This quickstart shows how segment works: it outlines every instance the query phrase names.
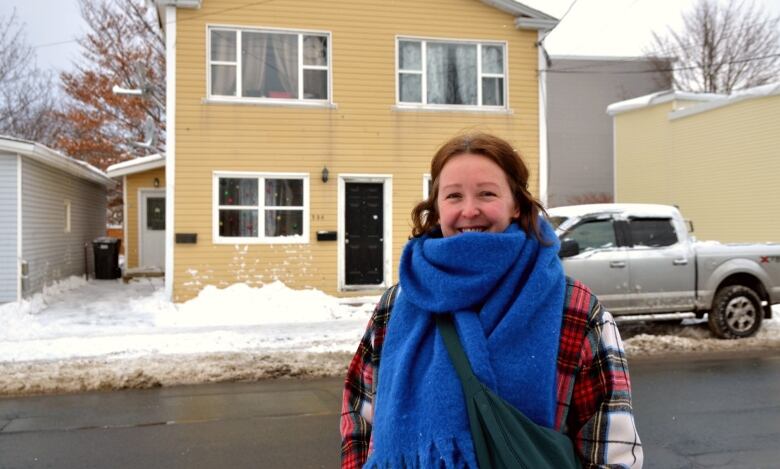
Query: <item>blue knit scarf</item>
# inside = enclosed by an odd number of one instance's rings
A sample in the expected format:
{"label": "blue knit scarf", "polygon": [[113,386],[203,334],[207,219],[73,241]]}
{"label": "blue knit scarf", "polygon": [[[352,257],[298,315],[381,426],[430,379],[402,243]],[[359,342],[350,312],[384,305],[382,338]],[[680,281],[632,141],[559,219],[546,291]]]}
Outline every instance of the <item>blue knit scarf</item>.
{"label": "blue knit scarf", "polygon": [[540,425],[552,427],[556,408],[556,366],[566,281],[557,254],[559,245],[552,229],[541,217],[543,239],[555,244],[546,247],[512,223],[503,233],[465,233],[443,239],[440,233],[413,239],[405,246],[400,265],[400,292],[395,302],[381,356],[373,426],[373,451],[365,467],[477,467],[461,385],[433,319],[434,314],[452,312],[460,339],[476,374],[481,381]]}

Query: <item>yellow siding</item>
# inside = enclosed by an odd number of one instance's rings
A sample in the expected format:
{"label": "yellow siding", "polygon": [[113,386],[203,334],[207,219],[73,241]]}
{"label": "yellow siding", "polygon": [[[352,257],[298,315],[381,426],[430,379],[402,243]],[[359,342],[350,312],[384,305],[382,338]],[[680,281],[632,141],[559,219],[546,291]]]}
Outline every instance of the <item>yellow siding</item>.
{"label": "yellow siding", "polygon": [[[621,202],[658,202],[678,204],[684,215],[694,221],[696,237],[703,240],[712,239],[727,242],[780,241],[780,196],[777,191],[777,181],[780,169],[780,96],[771,96],[737,103],[670,121],[654,107],[628,114],[617,116],[618,166],[618,198]],[[644,130],[664,127],[665,133],[651,133],[647,139],[658,138],[656,142],[645,142],[646,147],[642,148],[638,137]],[[646,129],[638,125],[641,117],[646,120]],[[641,154],[646,158],[639,164],[636,157]],[[647,177],[639,177],[646,170]]]}
{"label": "yellow siding", "polygon": [[127,218],[124,222],[127,232],[127,238],[125,241],[123,250],[125,257],[127,268],[134,268],[139,266],[138,233],[139,214],[138,211],[138,194],[139,189],[154,189],[154,179],[157,178],[161,189],[165,187],[165,168],[160,168],[126,176],[127,187],[126,188],[127,200],[123,201],[127,209]]}
{"label": "yellow siding", "polygon": [[666,117],[673,107],[671,102],[652,107],[619,114],[615,117],[615,174],[616,187],[615,200],[619,202],[656,203],[668,204],[673,202],[667,198],[670,194],[667,187],[670,161],[669,157],[670,151],[669,124]]}
{"label": "yellow siding", "polygon": [[[240,281],[253,285],[279,279],[294,288],[312,287],[337,294],[337,242],[316,242],[317,230],[337,230],[338,175],[345,173],[392,175],[393,276],[397,276],[397,260],[410,232],[409,212],[422,195],[422,178],[437,147],[455,133],[471,129],[487,130],[509,139],[522,151],[533,175],[530,188],[538,190],[538,125],[536,32],[516,30],[513,17],[476,0],[378,1],[277,0],[269,3],[205,0],[201,10],[177,10],[177,86],[175,231],[198,233],[197,245],[174,245],[174,301],[191,299],[205,284],[224,286]],[[326,31],[332,34],[332,86],[335,109],[206,103],[206,27],[210,24]],[[397,35],[508,42],[508,113],[395,111],[395,44]],[[310,243],[297,245],[212,245],[212,171],[305,172],[310,175]],[[322,183],[319,174],[326,165],[331,174],[329,183]]]}

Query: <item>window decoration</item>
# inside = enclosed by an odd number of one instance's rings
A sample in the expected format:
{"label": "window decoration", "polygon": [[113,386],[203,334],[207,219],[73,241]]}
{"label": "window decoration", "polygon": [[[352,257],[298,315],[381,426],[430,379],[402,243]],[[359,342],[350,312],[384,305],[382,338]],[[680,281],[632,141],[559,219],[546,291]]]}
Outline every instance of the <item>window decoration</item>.
{"label": "window decoration", "polygon": [[217,204],[217,239],[225,241],[232,239],[242,239],[266,241],[279,240],[293,242],[308,242],[308,228],[305,215],[308,196],[308,177],[280,177],[268,175],[251,176],[216,176]]}

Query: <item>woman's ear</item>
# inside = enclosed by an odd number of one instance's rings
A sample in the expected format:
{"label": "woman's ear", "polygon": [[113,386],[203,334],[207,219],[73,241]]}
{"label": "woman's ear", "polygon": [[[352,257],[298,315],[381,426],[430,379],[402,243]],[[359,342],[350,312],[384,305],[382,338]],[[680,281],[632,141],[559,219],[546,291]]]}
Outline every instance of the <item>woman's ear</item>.
{"label": "woman's ear", "polygon": [[520,210],[520,205],[518,202],[517,197],[514,197],[514,201],[515,207],[512,216],[515,219],[519,219],[521,211]]}

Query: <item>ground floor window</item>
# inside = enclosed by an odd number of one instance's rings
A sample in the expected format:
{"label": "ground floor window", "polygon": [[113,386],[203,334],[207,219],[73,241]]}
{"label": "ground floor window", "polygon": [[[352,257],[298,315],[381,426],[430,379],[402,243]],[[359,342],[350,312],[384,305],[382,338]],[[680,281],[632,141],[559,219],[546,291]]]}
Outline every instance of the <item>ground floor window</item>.
{"label": "ground floor window", "polygon": [[225,173],[219,172],[214,174],[214,202],[215,242],[232,243],[240,242],[283,243],[305,243],[309,242],[308,227],[308,202],[309,192],[308,175],[302,174],[258,173]]}

